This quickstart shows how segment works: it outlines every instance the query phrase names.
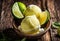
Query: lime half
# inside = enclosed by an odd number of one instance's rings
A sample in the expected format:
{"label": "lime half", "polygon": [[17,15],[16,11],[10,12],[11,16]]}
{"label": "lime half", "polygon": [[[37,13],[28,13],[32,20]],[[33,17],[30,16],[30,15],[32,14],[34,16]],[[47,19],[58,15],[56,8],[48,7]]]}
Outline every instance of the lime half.
{"label": "lime half", "polygon": [[41,25],[45,24],[50,18],[51,17],[47,14],[49,14],[48,11],[43,11],[45,12],[41,12],[39,17],[38,18],[40,22]]}
{"label": "lime half", "polygon": [[15,2],[12,8],[13,15],[18,18],[19,18],[19,19],[24,17],[22,13],[19,8],[18,3],[19,2]]}

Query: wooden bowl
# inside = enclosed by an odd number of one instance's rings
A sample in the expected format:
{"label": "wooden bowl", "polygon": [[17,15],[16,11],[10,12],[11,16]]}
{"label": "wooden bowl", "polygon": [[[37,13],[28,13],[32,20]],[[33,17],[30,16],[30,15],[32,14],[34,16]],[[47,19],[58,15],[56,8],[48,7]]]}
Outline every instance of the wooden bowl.
{"label": "wooden bowl", "polygon": [[51,20],[46,23],[45,31],[38,33],[40,34],[33,35],[29,34],[31,35],[27,35],[18,30],[18,29],[15,23],[13,23],[13,27],[16,33],[21,37],[33,38],[40,38],[42,36],[50,29],[51,25]]}
{"label": "wooden bowl", "polygon": [[[19,28],[17,28],[20,24],[22,20],[23,19],[18,20],[20,19],[14,19],[13,26],[13,27],[17,34],[21,37],[34,38],[40,38],[42,36],[50,29],[51,25],[51,20],[50,20],[45,24],[46,30],[38,34],[34,35],[28,35],[24,34],[17,29]],[[27,7],[29,4],[34,4],[38,6],[43,10],[44,10],[48,7],[44,6],[47,5],[43,3],[42,0],[41,1],[39,0],[29,0],[31,1],[27,0],[22,0],[24,1],[20,0],[19,1],[24,3],[24,5],[25,3]]]}

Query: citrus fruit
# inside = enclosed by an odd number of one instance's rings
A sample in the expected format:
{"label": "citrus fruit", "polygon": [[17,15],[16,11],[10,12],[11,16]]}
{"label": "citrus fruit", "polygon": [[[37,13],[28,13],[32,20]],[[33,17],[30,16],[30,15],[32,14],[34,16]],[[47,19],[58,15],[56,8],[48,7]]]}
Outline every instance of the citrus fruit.
{"label": "citrus fruit", "polygon": [[24,4],[20,2],[16,2],[13,4],[12,11],[13,15],[17,18],[19,18],[19,19],[24,17],[23,14],[24,10],[26,10],[26,8]]}
{"label": "citrus fruit", "polygon": [[21,11],[20,10],[17,2],[15,2],[12,8],[13,15],[18,18],[23,18],[24,17]]}
{"label": "citrus fruit", "polygon": [[40,22],[41,25],[45,24],[50,18],[50,16],[47,10],[45,11],[44,11],[40,13],[38,18]]}

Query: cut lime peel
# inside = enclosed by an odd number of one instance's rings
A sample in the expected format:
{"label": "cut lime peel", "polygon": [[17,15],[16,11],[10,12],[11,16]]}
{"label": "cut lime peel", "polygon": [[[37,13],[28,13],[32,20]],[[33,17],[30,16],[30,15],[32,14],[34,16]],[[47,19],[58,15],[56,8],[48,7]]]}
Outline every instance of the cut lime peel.
{"label": "cut lime peel", "polygon": [[60,21],[59,23],[57,22],[52,22],[52,26],[55,28],[60,28]]}

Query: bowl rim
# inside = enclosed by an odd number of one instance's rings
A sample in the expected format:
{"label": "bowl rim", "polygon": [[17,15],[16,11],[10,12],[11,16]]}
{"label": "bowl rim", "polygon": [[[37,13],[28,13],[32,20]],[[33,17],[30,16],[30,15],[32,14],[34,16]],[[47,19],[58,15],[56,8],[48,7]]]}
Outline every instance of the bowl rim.
{"label": "bowl rim", "polygon": [[33,37],[31,38],[38,38],[43,35],[51,28],[51,24],[52,20],[51,19],[47,22],[47,26],[45,27],[48,27],[46,30],[41,33],[34,35],[27,35],[19,31],[17,27],[16,27],[14,23],[13,24],[13,28],[17,34],[21,37],[25,37],[29,38]]}

